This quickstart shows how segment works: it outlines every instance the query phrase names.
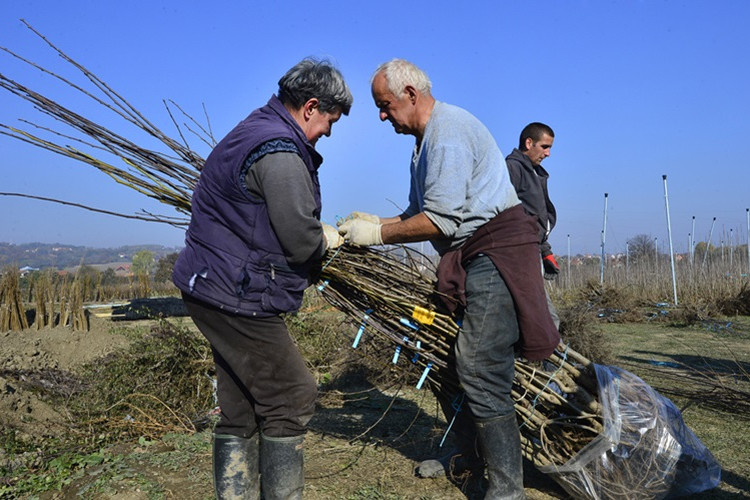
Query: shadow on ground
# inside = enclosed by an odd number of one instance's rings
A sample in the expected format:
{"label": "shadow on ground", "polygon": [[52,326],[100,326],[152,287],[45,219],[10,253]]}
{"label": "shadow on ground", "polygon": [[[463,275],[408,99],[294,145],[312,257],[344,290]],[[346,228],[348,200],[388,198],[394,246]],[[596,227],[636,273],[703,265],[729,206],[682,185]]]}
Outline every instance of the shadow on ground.
{"label": "shadow on ground", "polygon": [[[358,450],[357,445],[394,452],[407,460],[397,466],[401,468],[392,472],[416,483],[434,481],[414,476],[414,468],[419,461],[444,455],[452,446],[451,435],[445,436],[447,425],[439,413],[437,404],[429,389],[416,390],[412,385],[395,386],[390,389],[380,390],[366,379],[366,375],[353,372],[339,378],[346,385],[328,386],[321,391],[318,408],[309,425],[313,432],[321,435],[322,441],[328,436],[347,441],[353,450]],[[532,498],[567,498],[565,492],[551,479],[537,470],[530,462],[524,460],[524,487],[535,490],[536,495],[526,495]],[[332,459],[331,463],[342,473],[362,468],[363,454],[353,452],[347,456],[348,461]],[[464,480],[457,478],[452,481],[453,498],[477,498],[476,492]],[[330,471],[309,471],[313,479],[316,474],[333,475]],[[376,470],[370,470],[370,474],[381,474],[387,465],[383,464]]]}

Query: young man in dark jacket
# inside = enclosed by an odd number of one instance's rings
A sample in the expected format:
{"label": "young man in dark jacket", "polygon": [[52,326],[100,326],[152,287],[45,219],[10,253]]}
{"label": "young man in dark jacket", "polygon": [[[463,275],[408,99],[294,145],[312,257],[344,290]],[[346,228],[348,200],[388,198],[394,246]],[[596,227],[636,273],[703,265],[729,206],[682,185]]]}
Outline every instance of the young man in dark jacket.
{"label": "young man in dark jacket", "polygon": [[320,222],[321,198],[317,171],[323,159],[314,147],[320,137],[330,135],[333,123],[349,112],[353,98],[339,71],[328,63],[305,58],[279,79],[279,93],[238,124],[213,150],[206,161],[192,198],[191,221],[186,236],[186,245],[175,264],[173,279],[195,324],[211,344],[217,375],[217,392],[221,414],[213,435],[213,474],[217,499],[250,498],[301,499],[304,483],[302,445],[317,393],[317,384],[289,334],[281,314],[298,310],[312,273],[327,250],[343,243],[336,229]]}
{"label": "young man in dark jacket", "polygon": [[[533,121],[522,130],[519,140],[519,145],[506,159],[511,181],[526,212],[536,218],[539,226],[539,234],[540,250],[544,274],[546,279],[555,279],[560,270],[552,252],[548,237],[556,222],[556,210],[549,197],[547,184],[549,176],[548,172],[541,166],[541,162],[549,156],[554,139],[554,132],[548,125]],[[559,326],[559,319],[554,307],[547,296],[549,308],[556,326]]]}

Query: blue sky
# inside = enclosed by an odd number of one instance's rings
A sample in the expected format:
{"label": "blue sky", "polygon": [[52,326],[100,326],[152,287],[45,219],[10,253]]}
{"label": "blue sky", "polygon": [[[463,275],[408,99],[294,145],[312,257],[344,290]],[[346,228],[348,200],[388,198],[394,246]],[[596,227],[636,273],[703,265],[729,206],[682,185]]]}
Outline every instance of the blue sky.
{"label": "blue sky", "polygon": [[[684,252],[695,215],[695,240],[707,240],[713,217],[717,217],[712,242],[746,243],[750,172],[744,145],[750,135],[750,30],[750,1],[592,1],[384,2],[328,1],[314,2],[76,1],[0,1],[0,44],[67,76],[75,74],[18,20],[24,19],[110,85],[169,134],[176,135],[161,101],[170,98],[198,118],[204,104],[217,139],[274,93],[279,76],[304,56],[330,57],[342,71],[355,97],[352,112],[335,124],[332,136],[317,143],[325,161],[320,172],[323,194],[323,219],[330,223],[354,209],[392,216],[406,205],[412,137],[394,135],[391,126],[380,122],[370,96],[369,79],[377,65],[394,57],[409,58],[429,74],[436,99],[466,108],[486,124],[506,156],[516,145],[521,127],[532,121],[544,121],[556,131],[556,142],[544,165],[551,174],[550,191],[560,218],[550,240],[556,253],[565,255],[569,234],[572,252],[599,252],[603,219],[604,193],[608,193],[607,251],[624,251],[627,239],[642,233],[657,237],[666,250],[667,234],[663,176],[667,175],[674,247]],[[116,183],[93,168],[0,135],[0,190],[57,198],[128,214],[142,209],[173,215],[171,207],[161,206]],[[166,225],[130,221],[34,200],[0,197],[0,241],[19,243],[38,241],[107,247],[144,243],[181,246],[184,232]],[[102,109],[86,103],[40,73],[0,53],[0,72],[98,121]],[[18,98],[0,90],[0,124],[19,125],[17,118],[39,120],[39,114]],[[207,157],[208,148],[193,140],[190,145]]]}

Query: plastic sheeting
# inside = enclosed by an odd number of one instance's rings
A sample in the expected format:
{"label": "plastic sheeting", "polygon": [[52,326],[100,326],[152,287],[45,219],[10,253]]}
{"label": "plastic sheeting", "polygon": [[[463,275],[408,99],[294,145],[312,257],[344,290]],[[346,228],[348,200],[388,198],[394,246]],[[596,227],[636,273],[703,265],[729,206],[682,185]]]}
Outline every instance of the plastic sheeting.
{"label": "plastic sheeting", "polygon": [[548,466],[539,469],[552,477],[575,498],[608,499],[655,499],[687,495],[714,488],[719,484],[721,467],[710,452],[685,424],[679,411],[670,400],[660,395],[637,376],[616,367],[595,365],[604,431],[563,466]]}

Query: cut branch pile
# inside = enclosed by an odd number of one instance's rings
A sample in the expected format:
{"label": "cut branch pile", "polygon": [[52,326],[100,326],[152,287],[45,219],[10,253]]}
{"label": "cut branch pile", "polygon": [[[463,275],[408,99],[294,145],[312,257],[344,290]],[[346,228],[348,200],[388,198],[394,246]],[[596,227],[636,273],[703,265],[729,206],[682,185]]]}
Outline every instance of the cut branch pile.
{"label": "cut branch pile", "polygon": [[0,274],[0,332],[4,332],[10,330],[20,330],[27,329],[29,325],[26,317],[19,286],[19,276],[18,272],[14,266],[5,266]]}
{"label": "cut branch pile", "polygon": [[[686,426],[676,408],[636,376],[618,368],[596,365],[562,343],[542,364],[516,359],[514,384],[511,392],[519,425],[524,456],[556,481],[575,498],[660,498],[670,495],[682,496],[718,486],[720,465]],[[443,393],[457,393],[459,389],[451,353],[459,327],[452,317],[442,312],[442,299],[437,295],[433,268],[416,252],[402,246],[391,250],[355,249],[344,246],[331,253],[321,273],[322,284],[317,288],[329,302],[346,313],[358,328],[353,346],[374,338],[395,345],[393,363],[403,371],[416,367],[421,374],[417,387],[427,380]]]}
{"label": "cut branch pile", "polygon": [[[168,103],[163,102],[182,139],[182,143],[168,136],[147,119],[127,101],[100,79],[59,49],[27,23],[23,22],[64,60],[85,76],[96,90],[90,91],[61,76],[26,59],[7,48],[0,46],[1,50],[54,78],[118,116],[134,131],[145,132],[146,136],[155,139],[169,149],[170,153],[143,148],[119,134],[86,118],[45,96],[0,73],[0,87],[30,103],[42,113],[73,129],[65,133],[23,120],[28,125],[58,138],[46,139],[35,133],[0,123],[0,133],[53,152],[88,164],[107,174],[117,182],[172,207],[185,216],[190,213],[190,198],[204,160],[199,154],[190,149]],[[174,103],[170,102],[189,121],[183,125],[209,147],[215,144],[209,128],[203,127]],[[136,216],[98,210],[115,215],[177,225],[186,225],[188,221],[184,216],[175,217],[145,213]],[[124,163],[125,167],[118,167],[95,155],[110,154]],[[17,192],[3,195],[20,196]],[[60,200],[49,200],[61,203],[68,203]],[[78,146],[67,144],[71,141]]]}
{"label": "cut branch pile", "polygon": [[[459,385],[455,376],[452,346],[459,328],[453,318],[446,313],[436,292],[432,264],[411,248],[401,247],[392,250],[360,249],[344,246],[331,254],[323,269],[319,289],[325,299],[345,313],[358,328],[353,344],[358,345],[373,335],[393,345],[395,365],[410,370],[417,368],[419,388],[426,379],[436,387],[443,387],[447,393],[459,394]],[[520,359],[516,360],[516,377],[512,393],[520,425],[524,455],[537,466],[562,465],[602,432],[601,408],[596,398],[596,379],[588,360],[562,344],[547,361],[535,364]]]}

